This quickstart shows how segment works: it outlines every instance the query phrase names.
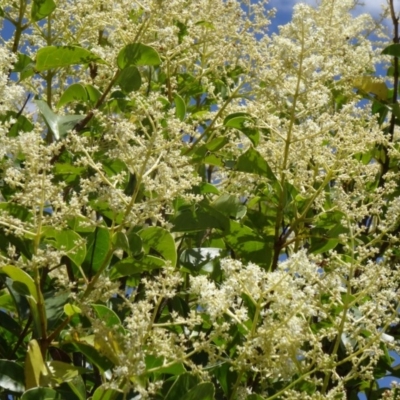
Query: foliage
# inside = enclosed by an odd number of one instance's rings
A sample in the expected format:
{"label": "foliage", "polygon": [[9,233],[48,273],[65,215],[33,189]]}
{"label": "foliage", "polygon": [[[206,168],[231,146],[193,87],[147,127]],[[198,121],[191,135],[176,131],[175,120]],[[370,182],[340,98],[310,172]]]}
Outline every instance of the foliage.
{"label": "foliage", "polygon": [[[263,0],[253,3],[237,0],[144,0],[138,1],[0,0],[0,18],[14,33],[0,48],[0,396],[5,399],[168,399],[356,399],[361,391],[367,399],[396,398],[398,388],[380,388],[377,381],[387,375],[399,377],[392,355],[399,352],[399,237],[400,233],[398,63],[400,52],[398,21],[392,0],[389,5],[396,35],[392,45],[369,15],[351,17],[352,0],[323,0],[317,9],[301,3],[294,8],[293,20],[271,36],[267,29],[273,14]],[[376,63],[387,63],[388,77],[377,78]],[[386,39],[383,43],[372,43],[370,32]]]}

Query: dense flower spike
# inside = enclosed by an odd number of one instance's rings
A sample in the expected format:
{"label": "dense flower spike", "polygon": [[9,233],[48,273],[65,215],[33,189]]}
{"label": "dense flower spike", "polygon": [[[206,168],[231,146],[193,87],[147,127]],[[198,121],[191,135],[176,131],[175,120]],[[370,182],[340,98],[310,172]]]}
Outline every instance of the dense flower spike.
{"label": "dense flower spike", "polygon": [[[0,376],[0,394],[8,398],[213,399],[355,399],[361,391],[368,399],[397,398],[398,386],[380,388],[377,381],[386,375],[399,375],[389,352],[399,352],[399,239],[400,229],[398,128],[399,45],[398,19],[392,0],[388,2],[395,33],[393,45],[369,15],[352,16],[355,0],[320,0],[317,6],[296,4],[291,22],[272,35],[267,30],[274,13],[265,0],[133,0],[62,0],[0,1],[0,16],[4,33],[12,28],[11,39],[2,39],[0,51]],[[387,76],[379,78],[376,65],[385,65]]]}

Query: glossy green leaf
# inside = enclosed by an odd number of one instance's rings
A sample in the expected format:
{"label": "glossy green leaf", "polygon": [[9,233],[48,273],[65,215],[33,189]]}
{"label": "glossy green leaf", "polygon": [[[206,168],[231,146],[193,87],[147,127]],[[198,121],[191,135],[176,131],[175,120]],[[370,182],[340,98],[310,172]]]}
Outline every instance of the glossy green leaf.
{"label": "glossy green leaf", "polygon": [[34,100],[37,106],[44,119],[53,133],[56,140],[58,140],[63,137],[77,125],[86,116],[82,115],[71,115],[59,116],[52,111],[45,101],[41,100]]}
{"label": "glossy green leaf", "polygon": [[393,43],[385,48],[384,50],[383,48],[382,54],[387,55],[395,56],[396,57],[400,57],[400,44],[398,43]]}
{"label": "glossy green leaf", "polygon": [[[11,316],[12,314],[15,318],[15,314],[8,313],[6,312],[7,308],[5,309],[3,306],[3,301],[1,301],[5,298],[2,296],[9,296],[9,294],[1,296],[0,303],[0,327],[8,331],[14,335],[17,336],[21,333],[22,329],[22,328],[19,324],[16,319]],[[7,310],[10,311],[15,311],[13,310]]]}
{"label": "glossy green leaf", "polygon": [[183,400],[189,391],[198,384],[198,378],[188,373],[183,373],[185,374],[180,375],[171,386],[165,396],[163,400]]}
{"label": "glossy green leaf", "polygon": [[227,194],[223,194],[214,201],[211,205],[212,207],[220,212],[225,215],[238,219],[243,218],[246,214],[247,210],[246,206],[240,203],[239,199],[235,196]]}
{"label": "glossy green leaf", "polygon": [[51,360],[46,363],[47,367],[51,374],[50,379],[53,384],[60,384],[64,382],[68,382],[71,381],[78,376],[89,371],[84,368],[75,366],[71,364],[66,363],[59,361]]}
{"label": "glossy green leaf", "polygon": [[13,286],[17,292],[25,296],[32,296],[37,303],[39,297],[37,291],[34,281],[26,272],[19,268],[11,265],[7,265],[0,268],[0,274],[4,274],[13,280]]}
{"label": "glossy green leaf", "polygon": [[225,145],[229,143],[229,139],[225,137],[219,137],[221,138],[216,138],[207,143],[206,143],[205,147],[210,151],[217,151],[224,147]]}
{"label": "glossy green leaf", "polygon": [[184,365],[180,362],[163,368],[164,362],[164,357],[157,357],[152,355],[148,355],[145,360],[146,366],[146,370],[156,370],[152,373],[159,374],[180,375],[186,372]]}
{"label": "glossy green leaf", "polygon": [[65,304],[64,307],[64,311],[67,316],[72,316],[76,314],[80,314],[82,311],[80,308],[74,305],[70,304]]}
{"label": "glossy green leaf", "polygon": [[41,386],[42,381],[49,376],[49,372],[44,362],[38,342],[33,338],[28,345],[28,349],[25,360],[25,385],[26,389],[29,389]]}
{"label": "glossy green leaf", "polygon": [[185,119],[186,113],[186,106],[185,102],[182,97],[177,94],[174,96],[175,110],[175,114],[178,119],[182,121]]}
{"label": "glossy green leaf", "polygon": [[127,238],[128,240],[130,253],[133,255],[137,255],[141,253],[142,249],[142,240],[138,234],[134,232],[130,232],[127,234]]}
{"label": "glossy green leaf", "polygon": [[4,360],[0,360],[0,388],[8,390],[14,392],[18,393],[22,393],[25,389],[24,376],[24,371],[22,367],[14,361]]}
{"label": "glossy green leaf", "polygon": [[85,259],[86,253],[86,247],[85,243],[82,238],[79,234],[71,230],[65,230],[59,231],[53,228],[47,227],[44,230],[44,235],[47,239],[48,243],[51,243],[56,249],[65,251],[67,257],[71,259],[76,265],[81,265]]}
{"label": "glossy green leaf", "polygon": [[197,273],[201,271],[209,273],[213,272],[215,264],[215,260],[218,260],[221,256],[222,248],[201,247],[203,248],[195,248],[185,249],[182,253],[180,257],[180,265],[191,272],[195,272]]}
{"label": "glossy green leaf", "polygon": [[23,393],[21,400],[65,400],[62,395],[62,394],[53,389],[46,387],[35,387]]}
{"label": "glossy green leaf", "polygon": [[141,86],[142,82],[140,72],[135,66],[131,65],[124,68],[121,72],[116,82],[120,87],[123,92],[128,93],[139,90]]}
{"label": "glossy green leaf", "polygon": [[150,227],[137,232],[142,239],[143,243],[143,247],[148,251],[150,248],[154,250],[166,260],[170,261],[173,266],[176,266],[177,256],[175,242],[172,236],[166,229],[159,227]]}
{"label": "glossy green leaf", "polygon": [[57,107],[60,107],[66,104],[76,101],[80,101],[85,102],[88,98],[88,94],[84,86],[78,83],[77,83],[70,85],[62,94],[60,99],[57,104]]}
{"label": "glossy green leaf", "polygon": [[200,383],[191,389],[189,391],[185,396],[180,399],[182,400],[214,400],[215,389],[213,384],[210,382],[202,382],[204,383]]}
{"label": "glossy green leaf", "polygon": [[79,215],[75,216],[67,219],[68,225],[73,231],[85,233],[93,232],[95,229],[95,227],[92,220],[87,217]]}
{"label": "glossy green leaf", "polygon": [[33,0],[32,3],[31,13],[31,17],[32,21],[36,22],[48,16],[55,10],[56,6],[55,2],[52,0]]}
{"label": "glossy green leaf", "polygon": [[77,349],[80,352],[87,358],[88,362],[94,365],[98,368],[103,372],[109,370],[113,365],[111,361],[92,346],[88,344],[81,342],[74,342],[74,345]]}
{"label": "glossy green leaf", "polygon": [[117,400],[121,395],[122,397],[123,392],[119,390],[110,388],[109,387],[99,386],[95,391],[91,399],[94,400]]}
{"label": "glossy green leaf", "polygon": [[119,53],[117,59],[117,63],[118,67],[122,70],[126,67],[131,65],[136,66],[158,66],[161,62],[159,55],[155,49],[149,46],[139,43],[132,43],[125,46]]}
{"label": "glossy green leaf", "polygon": [[13,72],[16,72],[21,73],[25,71],[34,67],[34,61],[27,55],[22,53],[18,53],[17,56],[17,61],[13,66]]}
{"label": "glossy green leaf", "polygon": [[31,212],[25,207],[18,204],[12,203],[1,202],[0,205],[0,213],[5,210],[5,212],[13,217],[25,222],[30,221],[32,220],[33,216]]}
{"label": "glossy green leaf", "polygon": [[90,277],[98,271],[101,267],[107,256],[108,251],[111,245],[111,241],[110,234],[108,229],[102,226],[96,228],[94,232],[89,235],[86,240],[87,247],[87,251],[85,259],[82,265],[85,272]]}
{"label": "glossy green leaf", "polygon": [[64,307],[67,303],[69,299],[71,294],[69,290],[52,290],[44,293],[44,299],[46,315],[47,325],[47,330],[52,331],[58,327],[62,323],[65,318],[64,311]]}
{"label": "glossy green leaf", "polygon": [[266,238],[259,235],[249,227],[238,222],[231,220],[229,231],[225,233],[225,239],[228,244],[234,251],[237,256],[239,256],[248,262],[252,262],[264,266],[269,266],[272,260],[273,246],[273,238]]}
{"label": "glossy green leaf", "polygon": [[115,249],[119,249],[123,250],[127,252],[130,252],[130,247],[127,235],[123,232],[116,232],[113,236],[112,240],[113,248]]}
{"label": "glossy green leaf", "polygon": [[39,72],[55,68],[61,68],[81,64],[87,64],[91,62],[104,63],[100,58],[91,52],[81,47],[69,45],[71,46],[49,46],[40,48],[37,53],[35,69]]}
{"label": "glossy green leaf", "polygon": [[99,304],[92,304],[92,308],[93,308],[96,314],[99,319],[100,320],[104,321],[106,327],[116,327],[121,326],[121,321],[120,319],[114,311],[107,307],[103,305]]}
{"label": "glossy green leaf", "polygon": [[227,116],[224,120],[224,127],[231,127],[236,129],[240,131],[246,135],[250,139],[254,146],[258,145],[260,139],[260,135],[258,129],[251,127],[253,123],[253,119],[249,114],[238,112],[239,113],[234,113]]}
{"label": "glossy green leaf", "polygon": [[114,265],[111,270],[110,275],[110,279],[114,280],[120,277],[125,276],[129,276],[133,275],[138,274],[144,271],[150,271],[161,268],[165,266],[165,262],[163,259],[149,255],[144,255],[141,259],[137,260],[131,257],[125,258]]}
{"label": "glossy green leaf", "polygon": [[173,232],[188,232],[203,231],[207,229],[214,228],[222,230],[229,230],[229,219],[218,211],[210,207],[202,207],[195,210],[193,208],[185,209],[178,213],[176,217],[172,221],[174,225],[172,229]]}
{"label": "glossy green leaf", "polygon": [[276,180],[274,175],[266,160],[261,156],[259,152],[252,148],[250,148],[239,157],[235,167],[236,171],[246,172],[266,177],[271,180]]}
{"label": "glossy green leaf", "polygon": [[85,87],[87,91],[88,96],[88,100],[93,104],[96,104],[97,102],[101,97],[101,92],[95,87],[93,85],[87,84]]}

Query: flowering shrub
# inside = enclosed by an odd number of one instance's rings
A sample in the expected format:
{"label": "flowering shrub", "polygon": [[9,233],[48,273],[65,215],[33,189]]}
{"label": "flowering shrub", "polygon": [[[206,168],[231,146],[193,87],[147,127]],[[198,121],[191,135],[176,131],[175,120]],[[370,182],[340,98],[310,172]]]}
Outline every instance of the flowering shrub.
{"label": "flowering shrub", "polygon": [[[0,392],[4,399],[199,399],[356,399],[361,391],[368,399],[397,398],[398,386],[380,389],[377,380],[387,375],[400,376],[392,357],[399,349],[400,222],[398,129],[400,113],[397,99],[400,49],[396,11],[391,0],[388,6],[395,32],[393,45],[369,15],[351,16],[354,0],[322,0],[317,8],[298,3],[291,22],[272,35],[267,32],[273,14],[266,1],[214,0],[171,0],[111,1],[39,0],[11,2],[0,0],[0,20],[14,29],[10,39],[1,39],[0,60]],[[387,66],[387,77],[377,77],[377,63]]]}

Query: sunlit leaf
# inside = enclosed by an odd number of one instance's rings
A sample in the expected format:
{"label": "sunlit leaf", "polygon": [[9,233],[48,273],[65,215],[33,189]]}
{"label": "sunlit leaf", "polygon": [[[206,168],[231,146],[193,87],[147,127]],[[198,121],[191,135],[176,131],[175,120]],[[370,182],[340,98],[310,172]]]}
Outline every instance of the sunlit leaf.
{"label": "sunlit leaf", "polygon": [[72,65],[87,64],[91,62],[104,63],[100,58],[93,53],[81,47],[69,45],[71,46],[58,46],[60,47],[53,46],[43,47],[39,49],[37,53],[35,70],[40,71],[44,71],[49,69],[67,67]]}
{"label": "sunlit leaf", "polygon": [[120,51],[118,55],[117,60],[118,67],[122,70],[126,67],[131,65],[136,66],[155,66],[160,64],[161,62],[159,55],[155,49],[149,46],[139,43],[131,43],[126,46]]}

